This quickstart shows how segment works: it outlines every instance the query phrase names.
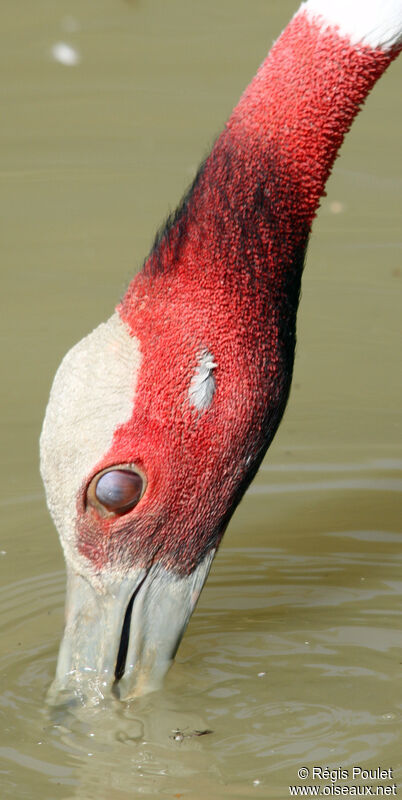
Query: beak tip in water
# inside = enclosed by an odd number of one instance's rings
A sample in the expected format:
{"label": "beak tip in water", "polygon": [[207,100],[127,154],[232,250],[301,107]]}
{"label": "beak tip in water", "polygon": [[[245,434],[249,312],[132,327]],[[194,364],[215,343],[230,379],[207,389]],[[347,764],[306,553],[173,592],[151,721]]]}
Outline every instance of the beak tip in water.
{"label": "beak tip in water", "polygon": [[181,576],[157,563],[148,570],[138,568],[119,581],[104,578],[102,593],[96,590],[88,580],[70,569],[68,575],[66,607],[66,624],[59,654],[56,676],[48,694],[48,704],[53,705],[97,705],[112,699],[129,700],[160,689],[164,678],[172,663],[176,652],[209,571],[215,551],[211,550],[190,575]]}

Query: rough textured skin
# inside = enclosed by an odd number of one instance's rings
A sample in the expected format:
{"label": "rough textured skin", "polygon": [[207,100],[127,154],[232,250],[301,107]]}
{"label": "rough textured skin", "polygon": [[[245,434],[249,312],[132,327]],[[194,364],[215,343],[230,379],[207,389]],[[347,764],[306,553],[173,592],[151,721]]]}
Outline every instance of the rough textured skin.
{"label": "rough textured skin", "polygon": [[[156,243],[141,273],[132,282],[117,312],[138,340],[143,355],[132,418],[117,427],[110,448],[94,466],[77,499],[79,551],[97,570],[107,566],[149,565],[157,560],[180,573],[190,572],[210,548],[217,546],[230,517],[256,471],[280,421],[287,401],[293,368],[296,316],[305,251],[310,228],[338,149],[364,99],[397,52],[357,46],[302,10],[291,21],[239,102],[185,200]],[[125,516],[101,520],[94,509],[85,508],[84,491],[93,474],[113,463],[136,462],[147,475],[148,487],[138,506]],[[201,414],[189,403],[189,386],[204,349],[213,354],[215,391],[210,407]]]}

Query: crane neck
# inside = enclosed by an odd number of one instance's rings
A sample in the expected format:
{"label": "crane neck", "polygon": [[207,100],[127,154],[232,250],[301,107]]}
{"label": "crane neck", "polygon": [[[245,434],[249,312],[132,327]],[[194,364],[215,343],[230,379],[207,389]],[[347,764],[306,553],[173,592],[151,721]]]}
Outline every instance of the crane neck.
{"label": "crane neck", "polygon": [[[307,0],[276,42],[232,113],[224,129],[198,174],[190,191],[157,239],[139,281],[174,275],[178,285],[201,280],[212,290],[217,281],[225,281],[228,288],[243,294],[258,293],[264,281],[272,292],[298,291],[309,232],[330,172],[344,137],[372,87],[400,50],[398,35],[380,29],[376,38],[372,31],[372,20],[368,20],[371,38],[362,31],[344,33],[336,18],[326,20],[321,8],[348,8],[344,0]],[[377,0],[367,0],[369,5],[381,8]],[[131,288],[122,304],[131,302]],[[395,0],[383,0],[385,4],[397,5]],[[362,3],[361,16],[365,16],[366,3]],[[400,29],[401,19],[393,24]]]}

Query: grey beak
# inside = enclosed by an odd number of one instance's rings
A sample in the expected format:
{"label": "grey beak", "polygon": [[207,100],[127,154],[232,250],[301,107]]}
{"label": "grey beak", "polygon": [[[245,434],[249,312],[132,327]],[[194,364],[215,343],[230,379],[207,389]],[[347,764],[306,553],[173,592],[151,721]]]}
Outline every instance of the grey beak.
{"label": "grey beak", "polygon": [[120,580],[104,578],[93,584],[70,568],[68,574],[65,630],[59,653],[56,676],[47,697],[51,704],[78,703],[95,705],[111,695],[126,700],[159,689],[174,657],[209,572],[215,551],[211,550],[204,559],[189,575],[180,576],[156,563],[147,571],[141,568],[132,571]]}

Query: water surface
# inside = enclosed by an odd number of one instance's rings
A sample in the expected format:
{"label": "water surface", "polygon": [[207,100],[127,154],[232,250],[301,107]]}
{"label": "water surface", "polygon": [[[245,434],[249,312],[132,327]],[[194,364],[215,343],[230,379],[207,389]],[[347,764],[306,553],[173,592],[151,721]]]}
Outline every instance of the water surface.
{"label": "water surface", "polygon": [[231,524],[164,690],[129,705],[115,703],[74,717],[49,712],[44,700],[53,675],[63,622],[64,574],[62,554],[44,503],[38,471],[37,441],[52,376],[65,350],[107,316],[146,255],[156,227],[177,202],[248,80],[295,8],[292,2],[225,0],[192,5],[181,0],[112,0],[61,2],[23,0],[3,7],[1,60],[2,128],[2,365],[1,566],[0,744],[1,798],[123,800],[130,797],[287,797],[301,766],[393,768],[396,783],[402,784],[401,522],[400,375],[397,353],[401,296],[399,131],[398,96],[400,65],[395,63],[373,92],[343,148],[314,229],[303,286],[294,387],[285,419],[258,475]]}

